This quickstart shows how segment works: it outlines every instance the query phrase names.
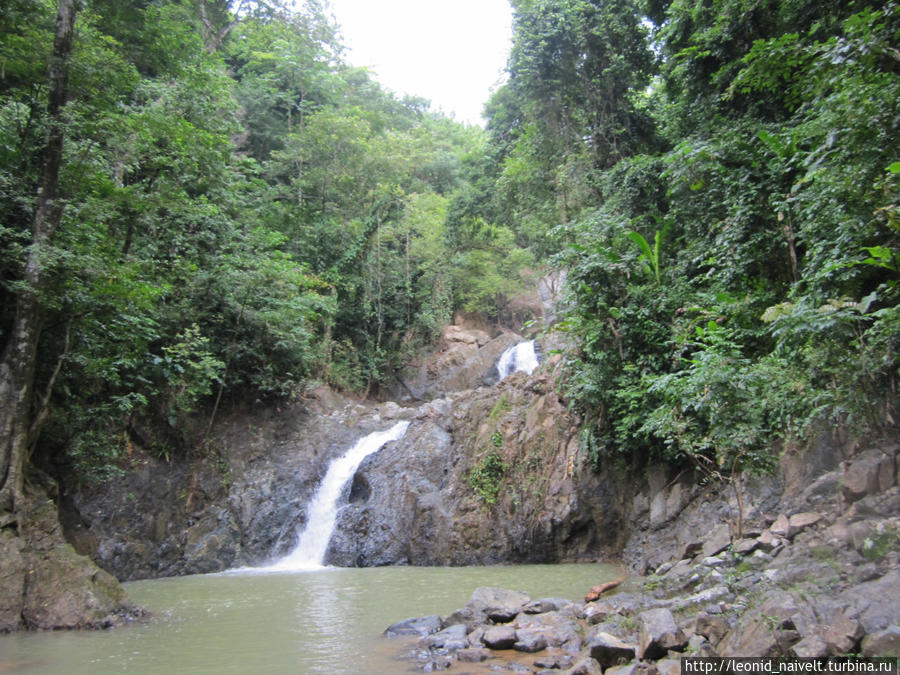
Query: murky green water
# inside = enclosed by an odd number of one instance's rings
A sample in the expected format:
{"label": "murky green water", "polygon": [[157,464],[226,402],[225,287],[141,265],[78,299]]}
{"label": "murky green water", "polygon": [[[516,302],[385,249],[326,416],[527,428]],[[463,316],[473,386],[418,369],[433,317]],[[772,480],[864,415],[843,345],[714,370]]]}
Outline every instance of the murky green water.
{"label": "murky green water", "polygon": [[395,660],[401,643],[381,636],[385,627],[404,618],[436,613],[445,615],[464,604],[476,586],[487,585],[526,591],[533,598],[556,596],[578,599],[590,586],[617,577],[618,569],[607,565],[542,565],[528,566],[452,568],[424,568],[408,567],[353,569],[330,568],[297,573],[256,573],[195,576],[126,584],[130,596],[156,614],[151,622],[108,631],[0,635],[0,673],[55,674],[157,673],[175,675],[198,673],[278,674],[282,673],[375,674],[409,672],[409,664]]}

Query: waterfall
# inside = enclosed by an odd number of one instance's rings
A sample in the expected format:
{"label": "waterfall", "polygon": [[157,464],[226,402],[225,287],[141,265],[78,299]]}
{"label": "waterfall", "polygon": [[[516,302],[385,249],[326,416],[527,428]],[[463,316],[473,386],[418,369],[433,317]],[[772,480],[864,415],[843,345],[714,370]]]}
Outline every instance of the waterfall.
{"label": "waterfall", "polygon": [[518,343],[505,350],[498,361],[497,367],[500,380],[515,372],[524,372],[530,375],[539,364],[535,350],[535,341],[531,340]]}
{"label": "waterfall", "polygon": [[307,523],[293,551],[266,569],[284,571],[322,568],[328,544],[335,526],[339,506],[338,502],[346,485],[353,477],[359,466],[366,457],[382,448],[386,443],[402,438],[409,425],[409,421],[400,421],[388,430],[371,433],[361,439],[343,455],[332,461],[309,506]]}

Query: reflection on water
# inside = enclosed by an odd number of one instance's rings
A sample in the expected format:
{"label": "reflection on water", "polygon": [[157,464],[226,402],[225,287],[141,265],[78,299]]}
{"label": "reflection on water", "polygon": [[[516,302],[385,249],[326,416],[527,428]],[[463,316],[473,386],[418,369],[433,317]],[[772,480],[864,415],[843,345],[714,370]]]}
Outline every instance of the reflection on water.
{"label": "reflection on water", "polygon": [[52,673],[95,675],[99,673],[173,674],[192,673],[313,673],[378,675],[408,672],[409,665],[395,660],[399,644],[380,635],[388,624],[405,618],[435,613],[445,615],[464,604],[477,585],[497,586],[526,591],[533,598],[556,596],[578,599],[590,586],[618,577],[618,569],[607,565],[535,565],[502,567],[428,568],[406,567],[356,569],[332,568],[290,573],[260,573],[251,571],[126,583],[129,596],[155,613],[152,621],[109,631],[0,635],[0,672],[32,675]]}

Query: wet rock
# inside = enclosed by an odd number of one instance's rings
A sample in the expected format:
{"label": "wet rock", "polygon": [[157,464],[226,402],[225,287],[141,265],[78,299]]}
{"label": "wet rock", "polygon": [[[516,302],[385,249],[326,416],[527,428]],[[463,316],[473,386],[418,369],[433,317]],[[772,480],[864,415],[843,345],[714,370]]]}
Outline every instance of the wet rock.
{"label": "wet rock", "polygon": [[532,601],[528,603],[523,607],[523,611],[527,614],[537,614],[560,610],[573,603],[569,600],[564,598],[545,598]]}
{"label": "wet rock", "polygon": [[630,661],[635,657],[636,646],[626,643],[611,634],[600,631],[592,630],[585,638],[584,646],[590,653],[592,658],[596,660],[604,669]]}
{"label": "wet rock", "polygon": [[493,626],[485,630],[482,640],[483,644],[487,647],[494,650],[511,649],[517,640],[516,631],[512,626]]}
{"label": "wet rock", "polygon": [[548,642],[546,638],[542,633],[535,630],[524,629],[515,631],[516,642],[512,645],[514,650],[529,653],[541,651],[547,648]]}
{"label": "wet rock", "polygon": [[671,611],[663,607],[642,612],[639,616],[640,626],[637,655],[638,659],[658,659],[665,655],[669,650],[682,651],[687,645],[687,638],[682,630],[677,625]]}
{"label": "wet rock", "polygon": [[434,649],[441,649],[451,652],[466,648],[470,645],[467,639],[466,626],[459,624],[444,629],[421,639],[418,644]]}
{"label": "wet rock", "polygon": [[479,587],[473,593],[465,606],[477,613],[482,614],[490,620],[499,623],[509,622],[517,616],[530,601],[528,595],[523,592],[491,587]]}
{"label": "wet rock", "polygon": [[571,668],[574,663],[574,657],[570,654],[549,654],[538,657],[534,662],[535,668],[550,669],[564,669]]}
{"label": "wet rock", "polygon": [[384,632],[385,637],[412,636],[427,636],[436,633],[441,630],[441,618],[437,615],[429,615],[429,616],[409,618],[395,623],[389,626]]}
{"label": "wet rock", "polygon": [[457,650],[456,655],[457,660],[464,663],[479,663],[491,658],[492,658],[492,654],[488,649],[472,647]]}

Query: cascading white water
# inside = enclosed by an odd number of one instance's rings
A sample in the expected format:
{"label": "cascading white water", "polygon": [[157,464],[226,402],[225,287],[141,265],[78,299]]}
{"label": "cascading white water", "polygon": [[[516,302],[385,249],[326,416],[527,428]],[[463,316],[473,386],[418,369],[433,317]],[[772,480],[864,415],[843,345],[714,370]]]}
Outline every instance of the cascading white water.
{"label": "cascading white water", "polygon": [[400,421],[388,430],[376,432],[362,438],[342,456],[332,461],[310,504],[306,527],[299,536],[297,545],[290,554],[271,565],[266,569],[284,571],[322,568],[328,544],[334,528],[339,507],[338,502],[342,494],[344,486],[352,479],[362,461],[368,456],[381,449],[386,443],[402,438],[409,425],[409,421]]}
{"label": "cascading white water", "polygon": [[539,364],[535,350],[535,341],[531,340],[518,343],[508,348],[501,356],[498,362],[497,367],[500,380],[515,372],[523,372],[530,374],[536,369]]}

